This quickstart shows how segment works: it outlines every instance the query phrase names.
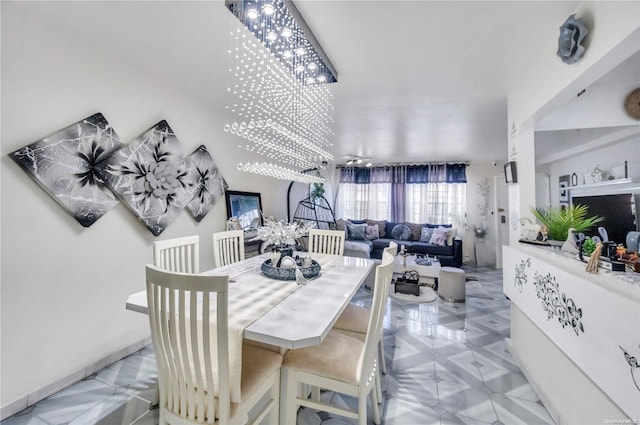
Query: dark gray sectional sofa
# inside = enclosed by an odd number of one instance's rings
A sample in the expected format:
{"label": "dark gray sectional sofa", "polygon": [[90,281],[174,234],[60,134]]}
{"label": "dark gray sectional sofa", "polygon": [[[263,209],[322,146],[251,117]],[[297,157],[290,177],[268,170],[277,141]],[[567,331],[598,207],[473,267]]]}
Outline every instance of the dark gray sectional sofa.
{"label": "dark gray sectional sofa", "polygon": [[[399,246],[404,245],[406,250],[410,253],[421,254],[427,254],[432,257],[435,256],[439,259],[442,266],[459,267],[462,265],[463,254],[462,251],[462,239],[455,236],[451,238],[451,245],[445,243],[444,246],[418,240],[421,227],[425,227],[436,228],[442,226],[433,224],[400,223],[396,223],[385,221],[361,220],[347,220],[354,224],[363,224],[384,226],[386,230],[379,232],[386,236],[368,240],[354,240],[349,238],[350,232],[345,228],[347,239],[345,246],[345,255],[350,255],[350,252],[357,256],[365,256],[367,250],[364,246],[368,247],[369,258],[381,259],[384,248],[388,247],[390,241],[396,242]],[[411,230],[411,236],[407,239],[396,239],[391,237],[392,230],[399,224],[406,224]],[[338,220],[338,229],[341,229],[341,220]],[[441,225],[444,227],[452,227],[449,225]]]}

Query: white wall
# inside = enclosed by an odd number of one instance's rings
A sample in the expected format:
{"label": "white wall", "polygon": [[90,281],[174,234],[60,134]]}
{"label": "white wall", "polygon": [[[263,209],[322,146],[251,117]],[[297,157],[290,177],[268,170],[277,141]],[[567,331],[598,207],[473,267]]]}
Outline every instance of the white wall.
{"label": "white wall", "polygon": [[[96,112],[102,112],[126,143],[162,119],[167,119],[188,154],[201,144],[206,145],[232,190],[261,192],[265,214],[286,217],[286,183],[235,171],[236,163],[242,161],[242,153],[222,130],[224,119],[223,113],[140,70],[135,64],[127,64],[83,44],[81,34],[72,39],[64,36],[10,2],[2,2],[2,139],[1,148],[2,218],[1,323],[2,345],[1,405],[19,407],[26,402],[26,396],[42,389],[30,399],[31,403],[55,388],[46,387],[63,378],[84,373],[84,369],[107,356],[142,340],[149,335],[146,316],[126,311],[125,300],[129,294],[144,289],[144,265],[152,261],[151,247],[154,237],[121,203],[89,228],[83,228],[40,188],[7,155],[12,152]],[[161,234],[160,239],[199,233],[201,240],[201,268],[212,267],[211,232],[223,230],[227,217],[223,198],[202,222],[196,223],[185,211]],[[3,409],[2,416],[11,412]]]}
{"label": "white wall", "polygon": [[[520,205],[518,215],[511,218],[516,220],[522,216],[532,217],[528,209],[535,203],[535,198],[527,195],[535,192],[534,136],[533,131],[534,123],[563,106],[585,87],[591,85],[613,68],[637,52],[640,41],[640,3],[636,2],[582,2],[576,12],[579,17],[585,19],[590,27],[590,32],[586,39],[587,49],[583,57],[576,63],[569,65],[564,64],[555,55],[557,44],[557,35],[549,36],[548,47],[533,57],[531,69],[518,83],[516,88],[508,95],[508,106],[510,142],[508,150],[509,158],[517,161],[520,182],[511,189],[510,202]],[[510,229],[510,243],[517,243],[521,229],[513,225]],[[567,17],[558,17],[559,21]]]}
{"label": "white wall", "polygon": [[[519,183],[510,188],[510,203],[518,207],[520,215],[531,215],[528,211],[535,200],[530,193],[535,193],[534,138],[533,130],[534,122],[565,103],[583,89],[637,51],[640,44],[640,2],[597,2],[582,2],[577,11],[578,17],[586,18],[590,24],[591,31],[587,39],[587,51],[580,61],[569,66],[564,64],[554,55],[557,39],[550,37],[548,47],[533,60],[529,73],[524,76],[509,96],[508,107],[509,111],[510,141],[508,153],[518,164]],[[543,400],[552,400],[557,393],[556,388],[570,388],[570,395],[558,406],[554,416],[562,419],[575,417],[574,413],[603,412],[612,419],[620,417],[606,394],[599,390],[584,373],[573,368],[562,369],[563,364],[571,364],[571,359],[560,353],[548,337],[540,334],[515,312],[512,316],[511,330],[513,342],[512,351],[515,358],[522,363],[522,367]],[[519,227],[513,225],[510,229],[510,245],[516,245],[520,231]],[[562,361],[555,362],[561,367],[550,367],[558,353]],[[550,358],[531,357],[542,352]],[[568,419],[566,423],[584,423]],[[560,23],[567,17],[558,17]],[[614,310],[617,306],[604,306]],[[527,175],[521,180],[521,172]],[[530,350],[534,344],[537,350]],[[551,180],[553,188],[554,176]],[[512,125],[515,129],[512,135]]]}
{"label": "white wall", "polygon": [[583,185],[583,173],[590,173],[597,164],[601,170],[611,174],[613,167],[619,167],[624,165],[624,161],[627,161],[629,177],[637,181],[640,179],[640,138],[635,138],[614,144],[605,147],[551,163],[547,165],[551,183],[550,187],[552,206],[559,206],[559,185],[558,180],[559,176],[576,173],[578,178],[578,184]]}
{"label": "white wall", "polygon": [[[487,223],[488,235],[485,240],[486,246],[485,258],[487,267],[495,267],[497,262],[496,257],[496,239],[497,235],[495,219],[497,214],[496,197],[495,176],[499,174],[504,181],[504,177],[503,165],[505,161],[503,159],[495,162],[489,161],[477,161],[471,162],[469,167],[467,167],[467,226],[478,226],[480,222],[479,206],[482,202],[482,198],[478,190],[478,184],[486,179],[491,188],[488,198],[488,202],[489,208],[487,216]],[[463,258],[465,264],[474,264],[475,260],[474,251],[475,237],[471,229],[466,229],[463,236]]]}

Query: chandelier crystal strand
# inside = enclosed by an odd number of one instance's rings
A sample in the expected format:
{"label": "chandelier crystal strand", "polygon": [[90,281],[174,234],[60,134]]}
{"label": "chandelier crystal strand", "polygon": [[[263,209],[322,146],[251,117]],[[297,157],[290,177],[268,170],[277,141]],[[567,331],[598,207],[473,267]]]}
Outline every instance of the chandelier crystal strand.
{"label": "chandelier crystal strand", "polygon": [[336,81],[316,52],[283,2],[279,0],[273,2],[239,1],[227,1],[227,6],[245,26],[232,31],[232,42],[236,43],[229,51],[232,64],[229,68],[231,79],[228,90],[233,97],[229,110],[236,117],[236,121],[225,123],[224,130],[242,139],[239,146],[250,152],[270,158],[273,163],[255,163],[237,164],[240,170],[282,179],[316,183],[325,180],[316,176],[309,176],[300,170],[319,169],[323,161],[330,161],[334,158],[326,149],[331,146],[333,119],[333,95],[327,83]]}

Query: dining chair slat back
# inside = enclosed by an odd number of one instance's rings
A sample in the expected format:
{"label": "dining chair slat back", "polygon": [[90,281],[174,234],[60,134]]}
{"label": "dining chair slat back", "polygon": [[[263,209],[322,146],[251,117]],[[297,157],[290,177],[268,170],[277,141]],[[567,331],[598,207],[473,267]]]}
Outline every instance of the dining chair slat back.
{"label": "dining chair slat back", "polygon": [[220,267],[240,261],[245,259],[244,238],[244,230],[234,230],[215,233],[214,232],[213,237],[214,267]]}
{"label": "dining chair slat back", "polygon": [[[157,363],[160,394],[160,424],[183,423],[187,421],[213,424],[218,416],[220,423],[228,423],[230,410],[228,331],[228,276],[205,276],[165,271],[148,264],[146,272],[147,297],[152,341]],[[214,382],[211,363],[213,352],[217,352],[218,382]],[[215,309],[209,304],[213,298]],[[211,314],[215,315],[215,321],[211,322]]]}
{"label": "dining chair slat back", "polygon": [[[378,342],[379,343],[386,307],[389,289],[393,272],[393,266],[394,258],[389,251],[384,251],[381,265],[376,268],[375,285],[370,316],[365,341],[365,350],[363,354],[363,363],[368,367],[361,369],[361,380],[366,379],[374,379],[377,373]],[[369,373],[373,376],[368,375]]]}
{"label": "dining chair slat back", "polygon": [[[282,401],[281,414],[285,423],[295,423],[298,406],[304,406],[326,411],[358,420],[358,424],[363,425],[367,424],[367,398],[370,394],[375,425],[380,423],[380,416],[377,390],[373,391],[377,381],[377,356],[378,330],[383,319],[386,292],[391,280],[393,269],[393,256],[388,252],[383,252],[382,264],[376,268],[373,301],[364,343],[343,333],[332,331],[319,346],[291,350],[287,353],[283,364]],[[317,399],[297,396],[299,384],[326,389],[353,396],[358,399],[357,411],[340,407],[324,405]]]}
{"label": "dining chair slat back", "polygon": [[195,274],[199,273],[199,235],[156,241],[153,244],[153,252],[154,264],[161,269],[170,271]]}
{"label": "dining chair slat back", "polygon": [[336,255],[342,256],[344,254],[345,236],[345,232],[340,230],[309,229],[309,245],[308,249],[310,253],[314,253]]}

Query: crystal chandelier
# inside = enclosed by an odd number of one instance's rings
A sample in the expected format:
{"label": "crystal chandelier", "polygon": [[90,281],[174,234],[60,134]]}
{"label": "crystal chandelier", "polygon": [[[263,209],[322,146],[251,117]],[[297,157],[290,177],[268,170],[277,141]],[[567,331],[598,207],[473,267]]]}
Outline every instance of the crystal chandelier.
{"label": "crystal chandelier", "polygon": [[227,109],[235,117],[235,121],[225,123],[224,130],[242,139],[239,147],[268,158],[269,162],[237,164],[239,170],[282,179],[310,183],[322,183],[324,178],[306,174],[303,170],[318,169],[322,163],[334,159],[327,150],[331,145],[333,118],[333,97],[329,83],[337,81],[335,71],[292,2],[278,0],[270,1],[226,0],[226,7],[238,18],[239,24],[231,30],[229,81],[228,91],[232,100]]}

